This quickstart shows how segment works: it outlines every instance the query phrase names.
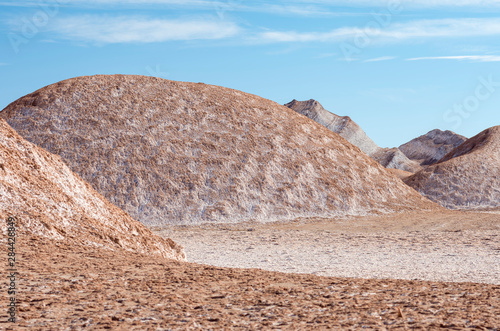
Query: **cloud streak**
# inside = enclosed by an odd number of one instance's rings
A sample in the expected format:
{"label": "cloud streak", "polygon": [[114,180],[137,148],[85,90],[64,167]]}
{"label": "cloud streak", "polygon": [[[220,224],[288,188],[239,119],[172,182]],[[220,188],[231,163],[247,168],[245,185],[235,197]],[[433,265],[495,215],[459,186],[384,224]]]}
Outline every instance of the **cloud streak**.
{"label": "cloud streak", "polygon": [[419,20],[402,23],[393,24],[387,28],[367,30],[359,27],[344,27],[325,32],[267,31],[260,34],[259,39],[266,42],[335,42],[348,41],[361,36],[366,36],[374,40],[393,42],[405,41],[411,39],[419,39],[446,37],[469,37],[492,36],[500,35],[500,18],[462,18],[458,19]]}
{"label": "cloud streak", "polygon": [[445,56],[427,57],[408,58],[407,61],[411,61],[432,60],[454,60],[461,61],[484,62],[500,62],[500,56],[488,55],[463,55],[461,56]]}
{"label": "cloud streak", "polygon": [[[45,0],[44,3],[62,3],[70,5],[79,5],[83,4],[90,5],[102,5],[117,4],[124,5],[128,4],[149,5],[171,5],[194,6],[218,6],[216,5],[228,6],[244,4],[249,2],[242,0],[70,0]],[[388,5],[388,0],[294,0],[292,1],[279,0],[275,1],[260,1],[257,6],[278,5],[295,5],[299,7],[306,5],[339,6],[354,7],[379,7]],[[401,4],[406,7],[472,7],[493,7],[500,6],[500,0],[400,0]],[[0,4],[5,5],[16,6],[37,5],[37,1],[29,0],[18,0],[20,1],[10,2],[0,1]]]}
{"label": "cloud streak", "polygon": [[[500,0],[400,0],[399,2],[406,7],[423,7],[427,8],[430,7],[468,7],[472,6],[477,7],[487,7],[500,6]],[[344,5],[355,6],[363,6],[372,7],[387,6],[388,2],[387,0],[296,0],[295,2],[318,4],[336,6]]]}
{"label": "cloud streak", "polygon": [[78,17],[57,18],[51,27],[51,31],[62,38],[77,41],[90,42],[102,44],[125,43],[150,43],[172,41],[205,40],[209,40],[229,38],[238,34],[240,29],[237,25],[231,22],[216,20],[175,20],[153,19],[138,17],[118,17],[80,16]]}
{"label": "cloud streak", "polygon": [[396,59],[396,57],[392,56],[384,56],[382,57],[374,58],[365,60],[362,62],[375,62],[386,61]]}

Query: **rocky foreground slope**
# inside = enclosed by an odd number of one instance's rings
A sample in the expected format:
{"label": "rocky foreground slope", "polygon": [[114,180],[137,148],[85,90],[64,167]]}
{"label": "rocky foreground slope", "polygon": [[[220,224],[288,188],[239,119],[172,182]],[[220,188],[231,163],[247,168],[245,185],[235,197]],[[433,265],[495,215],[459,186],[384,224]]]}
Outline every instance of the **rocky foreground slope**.
{"label": "rocky foreground slope", "polygon": [[435,129],[400,146],[399,149],[411,160],[415,161],[421,165],[430,165],[436,163],[452,150],[465,142],[467,138],[448,130],[444,131],[437,129]]}
{"label": "rocky foreground slope", "polygon": [[303,216],[332,216],[431,208],[435,206],[340,136],[315,122],[275,102],[235,90],[211,85],[178,82],[144,76],[101,75],[70,79],[45,87],[10,104],[0,115],[26,139],[60,156],[77,173],[108,199],[140,221],[152,225],[215,222],[266,221],[292,219]]}
{"label": "rocky foreground slope", "polygon": [[[80,244],[87,247],[102,247],[110,249],[122,248],[131,251],[150,254],[178,260],[185,260],[183,249],[169,239],[164,239],[154,234],[142,224],[134,220],[124,212],[107,201],[67,167],[60,158],[22,139],[4,120],[0,119],[0,219],[5,222],[11,216],[16,219],[15,225],[17,237],[24,241],[29,237],[43,237],[68,244]],[[3,236],[2,241],[6,238],[6,226],[2,226]]]}
{"label": "rocky foreground slope", "polygon": [[339,116],[328,111],[317,101],[312,99],[305,101],[298,101],[294,99],[290,103],[284,104],[289,108],[317,122],[332,131],[337,133],[353,144],[360,148],[365,153],[387,168],[396,169],[414,173],[422,168],[417,163],[409,159],[397,148],[382,148],[375,144],[372,139],[368,137],[358,124],[353,121],[349,116]]}
{"label": "rocky foreground slope", "polygon": [[430,199],[448,208],[483,208],[500,207],[500,126],[495,126],[484,131],[470,139],[451,151],[437,163],[427,167],[404,181]]}
{"label": "rocky foreground slope", "polygon": [[[5,313],[0,316],[1,330],[172,330],[267,330],[271,329],[292,330],[360,330],[364,329],[389,330],[466,330],[470,329],[496,330],[500,324],[500,286],[486,284],[374,279],[336,278],[302,274],[288,274],[252,269],[232,269],[172,261],[134,253],[129,254],[63,245],[55,246],[51,241],[21,242],[18,252],[20,262],[19,273],[22,289],[19,293],[19,309],[16,323],[6,323],[7,318]],[[6,307],[10,298],[6,295],[0,295],[0,306]]]}

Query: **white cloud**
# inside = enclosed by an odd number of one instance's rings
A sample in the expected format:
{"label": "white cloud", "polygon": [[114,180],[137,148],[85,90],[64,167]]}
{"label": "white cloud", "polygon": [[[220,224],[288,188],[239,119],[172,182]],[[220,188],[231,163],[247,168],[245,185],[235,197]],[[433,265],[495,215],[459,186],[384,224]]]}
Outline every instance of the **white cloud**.
{"label": "white cloud", "polygon": [[375,58],[369,59],[368,59],[362,62],[375,62],[391,60],[396,59],[396,57],[392,56],[384,56],[382,57]]}
{"label": "white cloud", "polygon": [[[45,0],[44,3],[56,3],[72,5],[88,4],[95,5],[120,4],[120,5],[133,4],[145,5],[149,4],[168,5],[199,6],[232,6],[251,5],[248,1],[240,0]],[[279,0],[273,1],[259,1],[256,6],[288,5],[292,4],[298,7],[303,6],[306,4],[311,5],[338,6],[354,6],[377,7],[382,6],[386,7],[390,3],[398,3],[397,1],[379,0],[295,0],[291,1]],[[483,7],[500,6],[500,0],[398,0],[403,7],[459,7],[470,6]],[[0,5],[19,6],[31,6],[38,5],[39,1],[27,0],[19,0],[14,2],[10,2],[0,1]]]}
{"label": "white cloud", "polygon": [[399,3],[404,7],[462,7],[466,6],[487,7],[496,6],[500,5],[500,0],[401,0],[397,1],[379,0],[296,0],[296,2],[319,4],[336,6],[340,5],[359,6],[368,6],[372,7],[377,6],[386,6],[390,3]]}
{"label": "white cloud", "polygon": [[428,57],[423,57],[411,58],[407,59],[408,61],[431,60],[455,60],[462,61],[485,62],[500,62],[500,56],[488,55],[467,55],[463,56],[450,56]]}
{"label": "white cloud", "polygon": [[385,28],[375,29],[372,24],[371,28],[357,27],[344,27],[325,32],[267,31],[260,34],[259,39],[266,42],[336,42],[353,40],[354,38],[367,37],[371,40],[387,41],[391,41],[395,42],[418,38],[455,37],[468,37],[491,36],[500,35],[500,18],[465,18],[461,19],[451,19],[419,20],[402,23],[393,24]]}
{"label": "white cloud", "polygon": [[147,43],[184,40],[217,39],[229,38],[239,33],[239,27],[235,24],[230,22],[217,20],[171,20],[153,19],[133,17],[110,17],[80,16],[78,17],[56,18],[53,25],[51,25],[51,30],[63,38],[78,41],[101,43],[105,44],[114,43]]}

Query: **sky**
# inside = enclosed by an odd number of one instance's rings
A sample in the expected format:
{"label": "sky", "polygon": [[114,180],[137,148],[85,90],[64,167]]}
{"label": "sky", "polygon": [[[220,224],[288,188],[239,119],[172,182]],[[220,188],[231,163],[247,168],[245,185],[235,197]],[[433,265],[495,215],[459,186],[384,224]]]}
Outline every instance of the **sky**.
{"label": "sky", "polygon": [[287,1],[197,0],[20,0],[0,1],[0,110],[19,98],[47,85],[73,77],[98,74],[130,74],[154,76],[177,81],[200,82],[242,90],[284,104],[294,99],[301,100],[316,99],[328,110],[342,116],[349,115],[381,147],[395,147],[436,128],[453,131],[471,137],[489,127],[500,124],[500,0],[408,0],[291,0]]}

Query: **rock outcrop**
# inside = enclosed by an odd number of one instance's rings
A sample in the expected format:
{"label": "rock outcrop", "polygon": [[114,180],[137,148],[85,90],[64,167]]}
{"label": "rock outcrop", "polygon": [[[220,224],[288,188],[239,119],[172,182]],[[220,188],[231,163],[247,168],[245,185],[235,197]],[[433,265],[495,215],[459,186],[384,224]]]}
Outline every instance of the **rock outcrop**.
{"label": "rock outcrop", "polygon": [[379,212],[436,208],[434,204],[403,183],[356,147],[335,133],[284,106],[257,96],[226,88],[202,84],[178,82],[144,76],[100,75],[70,79],[45,87],[10,104],[0,115],[26,139],[60,156],[71,168],[109,200],[143,223],[151,225],[283,220],[314,216],[331,217],[350,214],[357,215]]}
{"label": "rock outcrop", "polygon": [[[183,249],[171,240],[162,238],[154,234],[143,225],[109,202],[69,169],[58,156],[51,154],[21,138],[4,120],[0,118],[0,219],[6,223],[9,217],[14,217],[17,236],[24,240],[31,236],[39,236],[49,238],[57,242],[73,243],[93,247],[100,247],[114,250],[123,249],[139,253],[145,253],[177,260],[185,260]],[[5,233],[8,226],[2,226]]]}
{"label": "rock outcrop", "polygon": [[326,110],[318,101],[312,99],[305,101],[297,101],[295,99],[284,105],[287,107],[311,119],[324,126],[330,130],[337,133],[350,142],[361,149],[361,150],[368,155],[372,155],[381,148],[374,143],[366,134],[357,123],[352,120],[349,116],[339,116]]}
{"label": "rock outcrop", "polygon": [[460,145],[467,140],[467,138],[451,131],[443,131],[436,129],[431,131],[400,146],[399,149],[411,160],[415,161],[423,166],[436,163],[452,150]]}
{"label": "rock outcrop", "polygon": [[370,156],[375,160],[385,167],[389,169],[394,169],[412,173],[415,173],[423,168],[413,161],[408,159],[398,148],[379,148],[376,152],[371,155]]}
{"label": "rock outcrop", "polygon": [[406,183],[416,189],[423,195],[445,207],[455,209],[495,208],[500,206],[500,125],[486,130],[465,142],[451,151],[438,162],[427,167],[423,170],[405,180]]}
{"label": "rock outcrop", "polygon": [[317,101],[312,99],[307,101],[298,101],[294,99],[290,103],[284,104],[289,108],[317,122],[332,131],[337,133],[353,144],[360,148],[365,153],[387,168],[396,169],[414,173],[422,168],[417,163],[408,159],[403,153],[396,148],[381,148],[370,139],[357,123],[347,116],[339,116],[328,111]]}

